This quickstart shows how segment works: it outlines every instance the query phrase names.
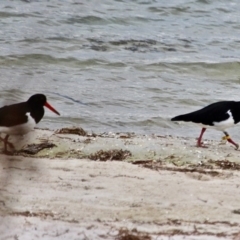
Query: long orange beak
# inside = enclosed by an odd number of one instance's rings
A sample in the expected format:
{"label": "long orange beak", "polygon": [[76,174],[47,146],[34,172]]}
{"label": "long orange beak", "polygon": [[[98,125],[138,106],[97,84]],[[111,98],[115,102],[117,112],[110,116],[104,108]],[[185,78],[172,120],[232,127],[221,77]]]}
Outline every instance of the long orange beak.
{"label": "long orange beak", "polygon": [[53,108],[47,101],[44,105],[45,106],[58,115],[60,115],[60,113]]}

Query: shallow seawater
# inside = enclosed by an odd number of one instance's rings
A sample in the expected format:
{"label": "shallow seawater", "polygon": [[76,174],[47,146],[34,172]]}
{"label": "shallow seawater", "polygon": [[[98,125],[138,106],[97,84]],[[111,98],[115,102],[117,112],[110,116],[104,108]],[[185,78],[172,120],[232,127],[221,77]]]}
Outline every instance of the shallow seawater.
{"label": "shallow seawater", "polygon": [[[100,132],[132,132],[144,134],[156,133],[162,135],[170,134],[184,136],[198,137],[200,129],[187,124],[180,125],[168,121],[173,116],[195,110],[215,101],[239,99],[240,81],[240,42],[239,38],[240,22],[240,3],[236,0],[230,2],[201,0],[175,0],[171,1],[155,0],[123,1],[125,0],[87,1],[69,0],[63,1],[7,0],[0,2],[0,29],[1,105],[26,100],[34,93],[41,92],[46,94],[50,103],[62,114],[59,118],[46,109],[44,119],[40,122],[39,127],[46,127],[54,129],[72,125],[80,126],[89,131]],[[206,138],[220,138],[221,134],[209,129],[206,134]],[[228,131],[236,138],[240,139],[237,128]]]}

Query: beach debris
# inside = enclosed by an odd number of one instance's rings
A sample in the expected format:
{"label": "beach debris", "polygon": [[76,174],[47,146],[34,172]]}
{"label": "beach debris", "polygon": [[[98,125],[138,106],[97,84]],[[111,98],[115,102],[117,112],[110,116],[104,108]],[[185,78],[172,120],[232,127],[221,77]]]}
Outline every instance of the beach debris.
{"label": "beach debris", "polygon": [[228,160],[210,160],[207,162],[215,165],[221,168],[222,169],[240,170],[240,164],[235,162],[232,162]]}
{"label": "beach debris", "polygon": [[127,229],[123,229],[125,228],[119,230],[117,236],[114,238],[117,240],[150,240],[152,239],[150,235],[147,233],[143,233],[139,232],[135,229],[134,229],[131,231]]}
{"label": "beach debris", "polygon": [[133,164],[140,165],[143,167],[153,170],[158,171],[170,171],[188,173],[197,173],[209,175],[214,176],[212,177],[220,175],[221,173],[217,171],[211,170],[206,169],[206,170],[196,165],[191,165],[191,167],[184,167],[168,166],[164,164],[161,160],[156,161],[152,160],[146,160],[146,162],[142,161],[137,161],[133,162]]}
{"label": "beach debris", "polygon": [[47,148],[51,148],[56,147],[56,145],[52,143],[46,142],[38,144],[30,144],[26,146],[22,149],[17,153],[26,153],[31,155],[35,155],[36,154],[40,151]]}
{"label": "beach debris", "polygon": [[33,217],[37,217],[44,218],[44,219],[48,217],[54,217],[54,214],[51,212],[45,211],[47,212],[42,211],[38,212],[22,211],[18,211],[10,213],[10,215],[15,216]]}
{"label": "beach debris", "polygon": [[109,160],[116,160],[120,161],[126,159],[128,157],[132,156],[132,153],[128,150],[117,149],[113,149],[108,151],[100,150],[93,154],[90,154],[88,157],[89,159],[94,160],[106,161]]}
{"label": "beach debris", "polygon": [[206,162],[200,162],[196,165],[197,164],[190,164],[188,167],[206,169],[215,169],[232,170],[240,170],[240,164],[235,162],[231,162],[231,161],[224,159],[226,160],[216,160],[210,159]]}
{"label": "beach debris", "polygon": [[137,160],[131,163],[136,165],[140,164],[138,165],[143,164],[152,163],[155,161],[153,160]]}
{"label": "beach debris", "polygon": [[84,140],[83,143],[88,144],[92,142],[92,139],[90,138],[88,138]]}
{"label": "beach debris", "polygon": [[236,209],[231,212],[235,214],[240,214],[240,209]]}
{"label": "beach debris", "polygon": [[123,139],[132,138],[137,135],[134,134],[136,133],[131,132],[127,132],[125,133],[117,133],[115,134],[119,136],[118,137]]}
{"label": "beach debris", "polygon": [[98,134],[98,137],[107,138],[115,138],[116,136],[116,134],[111,132],[105,132]]}
{"label": "beach debris", "polygon": [[159,171],[160,170],[165,170],[163,166],[163,165],[162,161],[146,160],[148,161],[143,162],[145,161],[142,162],[138,161],[133,162],[133,164],[140,165],[143,167],[153,170]]}
{"label": "beach debris", "polygon": [[74,127],[70,128],[64,128],[60,129],[55,132],[57,134],[73,134],[82,136],[86,136],[87,134],[87,133],[83,128],[79,127]]}

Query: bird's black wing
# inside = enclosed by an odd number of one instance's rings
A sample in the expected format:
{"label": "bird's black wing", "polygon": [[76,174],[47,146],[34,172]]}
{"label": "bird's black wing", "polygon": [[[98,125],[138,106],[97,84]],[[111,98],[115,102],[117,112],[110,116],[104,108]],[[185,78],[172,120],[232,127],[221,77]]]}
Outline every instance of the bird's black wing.
{"label": "bird's black wing", "polygon": [[229,114],[228,111],[232,109],[236,102],[232,101],[221,101],[223,102],[219,102],[211,104],[199,110],[190,113],[177,116],[171,119],[171,121],[183,121],[190,122],[199,123],[212,126],[214,121],[215,122],[220,122],[225,120],[229,118]]}
{"label": "bird's black wing", "polygon": [[0,127],[11,127],[17,125],[22,124],[27,122],[28,118],[26,114],[27,110],[27,105],[24,103],[17,103],[19,104],[15,104],[7,106],[0,108]]}

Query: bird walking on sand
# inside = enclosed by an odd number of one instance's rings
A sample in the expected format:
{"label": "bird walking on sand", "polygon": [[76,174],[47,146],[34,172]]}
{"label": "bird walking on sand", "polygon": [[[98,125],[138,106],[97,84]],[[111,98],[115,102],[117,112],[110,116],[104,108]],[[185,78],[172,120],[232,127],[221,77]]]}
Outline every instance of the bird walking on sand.
{"label": "bird walking on sand", "polygon": [[26,102],[23,102],[6,106],[0,108],[0,133],[6,133],[5,139],[0,137],[0,141],[4,141],[4,152],[8,154],[7,145],[8,145],[12,148],[14,148],[13,144],[7,141],[10,135],[23,135],[33,130],[36,124],[41,120],[44,115],[44,106],[48,108],[56,114],[60,115],[47,101],[46,96],[42,94],[35,94],[30,97]]}
{"label": "bird walking on sand", "polygon": [[227,140],[228,142],[232,144],[238,149],[239,145],[232,140],[226,129],[232,127],[240,122],[240,102],[234,101],[220,101],[222,102],[217,102],[209,105],[199,110],[189,113],[177,116],[171,119],[171,121],[179,121],[192,122],[202,126],[202,129],[199,137],[197,141],[197,147],[205,147],[201,142],[203,135],[207,128],[212,128],[223,132],[224,134],[223,140]]}

